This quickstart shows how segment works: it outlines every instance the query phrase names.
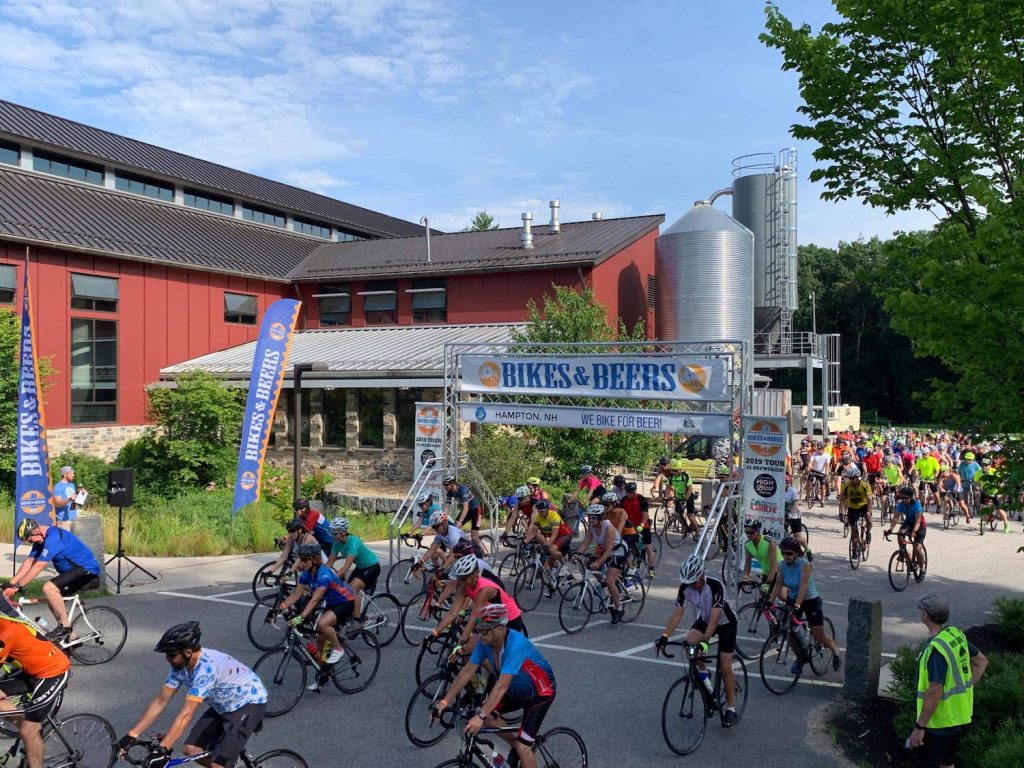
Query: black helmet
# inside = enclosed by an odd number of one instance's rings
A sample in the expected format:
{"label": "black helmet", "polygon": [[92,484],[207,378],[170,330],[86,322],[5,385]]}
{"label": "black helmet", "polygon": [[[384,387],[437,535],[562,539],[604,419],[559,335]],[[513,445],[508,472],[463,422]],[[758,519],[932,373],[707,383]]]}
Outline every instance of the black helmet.
{"label": "black helmet", "polygon": [[627,493],[636,492],[637,490],[637,482],[629,482],[625,484],[625,489]]}
{"label": "black helmet", "polygon": [[625,479],[623,475],[616,475],[613,479],[613,486],[620,486],[625,484]]}
{"label": "black helmet", "polygon": [[913,487],[909,486],[904,486],[899,489],[898,495],[902,498],[912,498],[916,495]]}
{"label": "black helmet", "polygon": [[668,456],[662,456],[659,460],[659,465],[663,467],[668,465],[670,462],[670,457]]}
{"label": "black helmet", "polygon": [[288,533],[295,533],[299,531],[304,529],[304,525],[302,521],[298,518],[293,518],[287,522],[285,527]]}
{"label": "black helmet", "polygon": [[294,501],[293,505],[293,509],[297,511],[301,510],[310,509],[310,503],[308,499],[304,498],[299,498]]}
{"label": "black helmet", "polygon": [[540,511],[544,511],[550,508],[551,505],[549,500],[545,499],[537,499],[532,502],[532,506],[535,510]]}
{"label": "black helmet", "polygon": [[307,558],[314,559],[322,555],[322,550],[319,544],[309,543],[298,546],[296,550],[296,556],[299,558]]}
{"label": "black helmet", "polygon": [[201,635],[200,624],[196,621],[176,625],[167,630],[155,646],[154,651],[161,653],[171,653],[199,647]]}
{"label": "black helmet", "polygon": [[783,539],[778,546],[780,552],[795,552],[798,556],[803,553],[803,547],[799,540],[791,536]]}

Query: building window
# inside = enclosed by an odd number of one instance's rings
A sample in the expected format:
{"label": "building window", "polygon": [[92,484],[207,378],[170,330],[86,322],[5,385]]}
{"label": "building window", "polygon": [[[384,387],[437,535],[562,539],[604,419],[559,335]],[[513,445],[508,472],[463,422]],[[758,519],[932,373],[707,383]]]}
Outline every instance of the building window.
{"label": "building window", "polygon": [[81,310],[111,312],[116,312],[118,308],[118,280],[114,278],[109,278],[83,274],[71,273],[71,308]]}
{"label": "building window", "polygon": [[174,197],[173,187],[165,184],[138,176],[117,172],[115,180],[115,188],[120,191],[127,192],[166,201],[172,202]]}
{"label": "building window", "polygon": [[384,393],[382,389],[370,388],[358,390],[358,405],[357,409],[359,429],[359,446],[365,448],[383,448],[383,429]]}
{"label": "building window", "polygon": [[80,423],[116,422],[117,382],[117,325],[116,321],[79,318],[71,318],[71,386],[71,423]]}
{"label": "building window", "polygon": [[224,322],[256,325],[258,317],[258,303],[257,296],[224,292]]}
{"label": "building window", "polygon": [[446,298],[446,279],[441,278],[437,279],[417,279],[412,281],[412,288],[406,291],[412,294],[412,318],[414,323],[443,323],[447,321]]}
{"label": "building window", "polygon": [[324,283],[319,286],[319,292],[313,295],[319,300],[319,321],[321,326],[340,326],[349,325],[351,321],[351,289],[348,283]]}
{"label": "building window", "polygon": [[293,231],[326,239],[331,239],[331,229],[330,225],[302,219],[297,217],[293,219]]}
{"label": "building window", "polygon": [[247,205],[243,205],[242,210],[243,218],[247,220],[280,228],[284,228],[286,221],[284,215],[276,212]]}
{"label": "building window", "polygon": [[397,283],[393,281],[367,281],[361,294],[364,298],[364,320],[367,325],[390,324],[397,324]]}
{"label": "building window", "polygon": [[415,431],[416,403],[423,400],[423,390],[418,388],[397,389],[396,394],[397,447],[414,449]]}
{"label": "building window", "polygon": [[103,167],[79,160],[34,149],[33,156],[33,167],[36,171],[65,177],[98,185],[103,185]]}
{"label": "building window", "polygon": [[231,200],[210,195],[198,191],[184,188],[184,205],[212,212],[229,216],[234,216],[234,204]]}
{"label": "building window", "polygon": [[3,163],[18,166],[20,161],[20,149],[17,144],[0,140],[0,163]]}
{"label": "building window", "polygon": [[342,242],[359,241],[365,239],[364,237],[348,232],[341,230],[337,230],[337,241]]}
{"label": "building window", "polygon": [[343,389],[322,389],[324,432],[324,444],[331,447],[346,448],[347,440],[347,391]]}
{"label": "building window", "polygon": [[0,303],[5,304],[11,304],[15,302],[17,270],[15,266],[11,265],[0,265]]}
{"label": "building window", "polygon": [[[304,388],[301,392],[302,424],[302,447],[310,447],[310,442],[311,391]],[[288,422],[288,444],[294,446],[294,390],[290,389],[282,391],[287,395],[283,400],[287,415]]]}

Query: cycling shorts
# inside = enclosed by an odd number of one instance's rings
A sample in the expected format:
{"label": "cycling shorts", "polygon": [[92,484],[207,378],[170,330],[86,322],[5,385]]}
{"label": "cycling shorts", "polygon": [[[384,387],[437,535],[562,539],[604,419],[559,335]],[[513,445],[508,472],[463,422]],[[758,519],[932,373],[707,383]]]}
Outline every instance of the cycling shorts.
{"label": "cycling shorts", "polygon": [[818,480],[824,481],[826,478],[826,474],[820,471],[810,470],[810,477],[820,479]]}
{"label": "cycling shorts", "polygon": [[979,501],[980,505],[993,505],[997,509],[1001,509],[1001,504],[998,497],[994,497],[982,491],[980,495],[980,499]]}
{"label": "cycling shorts", "polygon": [[811,628],[824,626],[824,618],[822,598],[819,596],[804,600],[799,611],[800,617],[805,619]]}
{"label": "cycling shorts", "polygon": [[[689,514],[695,514],[695,494],[691,494],[685,501],[685,511]],[[675,506],[677,512],[682,512],[682,506],[681,501],[677,496],[671,500]]]}
{"label": "cycling shorts", "polygon": [[324,612],[331,612],[335,617],[335,626],[342,626],[350,619],[354,611],[355,606],[354,602],[345,602],[325,607]]}
{"label": "cycling shorts", "polygon": [[528,699],[522,699],[505,694],[497,709],[500,714],[522,709],[523,715],[517,737],[520,742],[528,745],[533,743],[539,733],[548,710],[554,700],[555,696],[533,696]]}
{"label": "cycling shorts", "polygon": [[621,554],[613,554],[606,562],[608,569],[616,569],[620,571],[625,570],[627,563],[627,559],[625,553]]}
{"label": "cycling shorts", "polygon": [[851,527],[857,524],[859,518],[864,517],[870,520],[870,515],[867,514],[868,510],[867,506],[863,507],[857,508],[848,507],[847,512],[848,522]]}
{"label": "cycling shorts", "polygon": [[907,539],[915,544],[924,542],[927,531],[927,528],[919,528],[916,534],[912,534],[912,529],[900,527],[899,536]]}
{"label": "cycling shorts", "polygon": [[568,554],[572,540],[572,534],[571,533],[556,537],[552,543],[561,554],[566,555]]}
{"label": "cycling shorts", "polygon": [[0,691],[9,696],[24,695],[17,709],[25,709],[25,721],[42,724],[46,717],[60,701],[70,673],[66,671],[53,677],[43,678],[30,677],[21,673],[0,682]]}
{"label": "cycling shorts", "polygon": [[919,492],[923,492],[926,486],[934,493],[938,492],[938,481],[927,481],[921,480],[919,483]]}
{"label": "cycling shorts", "polygon": [[66,597],[74,594],[82,589],[93,581],[98,579],[98,575],[90,572],[83,567],[77,566],[69,570],[59,574],[49,581],[60,590],[61,595]]}
{"label": "cycling shorts", "polygon": [[363,582],[365,591],[369,594],[373,594],[381,572],[381,566],[379,562],[365,568],[355,568],[348,578],[349,582],[358,579]]}
{"label": "cycling shorts", "polygon": [[[731,621],[723,625],[720,622],[716,629],[715,635],[718,637],[720,653],[735,653],[737,630],[737,625],[736,621]],[[691,628],[703,633],[707,630],[707,622],[698,617]]]}
{"label": "cycling shorts", "polygon": [[211,760],[218,765],[235,765],[244,749],[249,738],[262,723],[266,704],[255,704],[249,703],[230,713],[220,714],[211,708],[207,709],[195,724],[186,740],[186,743],[212,752]]}
{"label": "cycling shorts", "polygon": [[482,516],[482,509],[480,506],[472,507],[472,505],[466,514],[464,521],[468,521],[470,524],[470,529],[476,531],[480,529],[480,523]]}

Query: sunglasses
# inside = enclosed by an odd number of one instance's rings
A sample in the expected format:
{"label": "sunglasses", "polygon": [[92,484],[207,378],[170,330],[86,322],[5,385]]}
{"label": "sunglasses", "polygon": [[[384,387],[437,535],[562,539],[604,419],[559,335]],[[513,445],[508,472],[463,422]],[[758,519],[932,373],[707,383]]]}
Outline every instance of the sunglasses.
{"label": "sunglasses", "polygon": [[760,532],[755,529],[744,529],[744,533],[749,537],[758,533]]}
{"label": "sunglasses", "polygon": [[797,554],[796,552],[784,551],[781,553],[784,558],[792,557],[796,558]]}
{"label": "sunglasses", "polygon": [[480,628],[476,630],[476,633],[483,637],[489,635],[495,631],[496,627],[489,627],[485,628]]}

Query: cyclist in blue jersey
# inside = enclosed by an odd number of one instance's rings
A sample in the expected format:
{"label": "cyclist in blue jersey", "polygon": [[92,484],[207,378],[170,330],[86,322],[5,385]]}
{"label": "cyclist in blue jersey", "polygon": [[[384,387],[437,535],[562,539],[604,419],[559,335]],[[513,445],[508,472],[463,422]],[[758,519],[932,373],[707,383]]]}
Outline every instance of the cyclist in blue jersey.
{"label": "cyclist in blue jersey", "polygon": [[444,711],[470,681],[481,665],[497,680],[478,712],[466,725],[466,732],[475,733],[485,726],[498,727],[505,725],[500,713],[504,711],[524,710],[518,735],[498,734],[514,748],[507,765],[511,768],[517,764],[525,768],[536,768],[536,761],[531,749],[556,693],[555,675],[549,663],[525,635],[508,627],[508,609],[502,602],[484,606],[475,612],[475,631],[480,637],[469,659],[437,705],[438,712]]}
{"label": "cyclist in blue jersey", "polygon": [[466,485],[460,484],[454,474],[446,474],[442,481],[446,492],[446,498],[449,504],[454,503],[457,508],[455,515],[455,523],[463,528],[468,522],[472,540],[479,552],[484,553],[483,544],[479,533],[482,515],[482,508],[480,502]]}
{"label": "cyclist in blue jersey", "polygon": [[915,492],[913,486],[905,486],[898,491],[899,500],[896,504],[886,534],[891,534],[896,524],[900,524],[899,536],[908,539],[912,544],[915,559],[921,572],[924,573],[925,566],[924,555],[922,546],[927,533],[927,525],[921,502],[915,498]]}
{"label": "cyclist in blue jersey", "polygon": [[324,557],[329,557],[334,541],[328,522],[324,516],[318,509],[314,508],[308,499],[301,498],[294,501],[293,508],[297,517],[302,520],[306,530],[314,536],[322,548]]}
{"label": "cyclist in blue jersey", "polygon": [[[347,581],[356,595],[353,617],[357,621],[361,620],[361,591],[366,590],[367,594],[373,595],[381,570],[379,559],[365,544],[361,538],[349,532],[349,523],[347,519],[339,517],[332,520],[330,526],[335,542],[327,562],[327,567],[335,570],[341,578]],[[335,563],[339,558],[343,558],[341,565],[336,567]],[[348,570],[354,566],[350,576]]]}

